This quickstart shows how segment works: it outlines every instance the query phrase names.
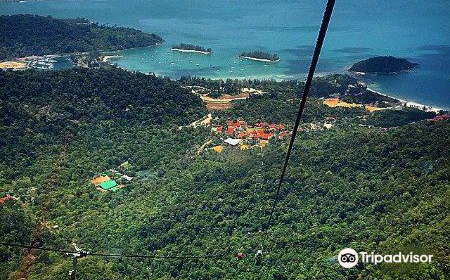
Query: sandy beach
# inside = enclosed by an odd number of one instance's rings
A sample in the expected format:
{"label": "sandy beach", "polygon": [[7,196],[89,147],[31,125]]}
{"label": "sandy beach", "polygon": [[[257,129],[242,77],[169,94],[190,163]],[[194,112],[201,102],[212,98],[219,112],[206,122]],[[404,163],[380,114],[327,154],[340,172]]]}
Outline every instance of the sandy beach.
{"label": "sandy beach", "polygon": [[373,89],[374,88],[367,87],[367,89],[380,95],[394,99],[399,101],[403,106],[420,109],[429,112],[434,112],[438,113],[441,111],[447,111],[441,108],[430,106],[423,104],[398,98],[378,91]]}
{"label": "sandy beach", "polygon": [[194,50],[189,50],[183,49],[171,48],[172,51],[175,51],[187,53],[196,53],[208,55],[213,53],[211,52],[200,51]]}
{"label": "sandy beach", "polygon": [[123,58],[123,55],[104,55],[101,59],[102,62],[108,62],[113,59],[116,59]]}
{"label": "sandy beach", "polygon": [[21,61],[3,61],[5,62],[0,62],[0,69],[5,69],[22,70],[27,69],[29,65],[27,62]]}
{"label": "sandy beach", "polygon": [[256,58],[245,56],[239,56],[239,58],[247,59],[257,61],[264,62],[275,63],[280,61],[280,59],[279,59],[272,61],[274,60],[264,59]]}

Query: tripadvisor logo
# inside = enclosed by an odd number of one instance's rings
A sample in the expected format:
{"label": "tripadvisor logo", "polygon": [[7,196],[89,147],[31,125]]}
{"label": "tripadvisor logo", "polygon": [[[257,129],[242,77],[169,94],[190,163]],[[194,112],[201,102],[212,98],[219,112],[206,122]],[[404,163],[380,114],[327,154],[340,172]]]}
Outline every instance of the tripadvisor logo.
{"label": "tripadvisor logo", "polygon": [[338,256],[338,260],[341,266],[345,268],[351,268],[355,266],[358,262],[358,253],[354,250],[350,248],[342,249]]}
{"label": "tripadvisor logo", "polygon": [[345,268],[351,268],[357,265],[359,259],[361,259],[361,263],[372,263],[376,265],[380,263],[427,263],[431,262],[433,255],[416,255],[411,252],[408,254],[404,254],[400,252],[394,255],[382,255],[373,253],[362,252],[358,252],[361,258],[359,258],[358,253],[354,250],[350,248],[345,249],[341,250],[338,256],[338,260],[340,265]]}

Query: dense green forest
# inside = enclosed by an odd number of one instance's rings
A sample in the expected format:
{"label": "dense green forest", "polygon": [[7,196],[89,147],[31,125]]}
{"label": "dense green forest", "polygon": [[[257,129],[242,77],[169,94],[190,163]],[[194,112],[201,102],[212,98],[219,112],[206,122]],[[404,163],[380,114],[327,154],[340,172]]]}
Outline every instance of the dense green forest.
{"label": "dense green forest", "polygon": [[144,126],[159,125],[163,124],[168,127],[174,127],[192,122],[204,115],[206,111],[200,99],[181,88],[173,81],[139,73],[133,73],[118,69],[102,70],[72,69],[63,71],[50,71],[0,72],[0,90],[1,104],[0,118],[2,126],[0,132],[0,145],[3,147],[0,152],[2,175],[8,177],[19,171],[16,166],[26,167],[35,156],[36,149],[42,145],[61,143],[66,135],[73,135],[79,127],[94,125],[104,122],[122,122],[124,126],[136,124]]}
{"label": "dense green forest", "polygon": [[[213,79],[201,77],[188,76],[183,77],[179,80],[183,86],[200,86],[211,90],[214,94],[219,96],[225,94],[236,95],[240,93],[242,88],[253,88],[262,90],[269,93],[272,96],[280,96],[283,100],[296,97],[301,97],[301,95],[304,83],[294,80],[277,81],[273,80],[247,79]],[[313,81],[310,91],[311,96],[319,98],[326,98],[335,95],[340,95],[344,101],[353,102],[362,104],[377,103],[383,108],[383,103],[394,104],[399,104],[398,100],[379,94],[368,89],[367,86],[352,76],[340,74],[332,74],[320,77],[316,77]]]}
{"label": "dense green forest", "polygon": [[[386,110],[371,114],[360,108],[331,108],[324,106],[319,98],[341,91],[345,93],[354,81],[348,76],[332,76],[316,79],[304,122],[323,122],[326,117],[333,116],[337,119],[334,129],[300,133],[289,168],[272,228],[264,236],[260,231],[268,216],[287,142],[272,143],[265,149],[229,149],[220,154],[212,152],[197,153],[198,148],[212,136],[208,128],[178,128],[208,113],[199,98],[179,86],[187,81],[178,82],[117,69],[99,70],[72,69],[64,71],[0,72],[0,198],[9,193],[18,198],[0,206],[1,238],[10,242],[28,243],[73,250],[72,241],[85,250],[105,253],[179,255],[221,255],[220,259],[139,259],[88,257],[79,261],[78,279],[412,279],[443,279],[450,273],[449,250],[450,239],[448,211],[449,138],[450,122],[424,122],[432,115],[413,110]],[[291,125],[298,105],[302,84],[294,82],[246,81],[251,85],[266,91],[265,95],[240,102],[230,109],[213,115],[223,118],[242,118],[252,121],[260,120]],[[387,253],[409,252],[433,254],[435,258],[431,264],[407,265],[360,265],[352,269],[341,268],[335,259],[340,250],[347,247],[360,251]],[[27,279],[66,279],[72,262],[57,252],[38,252]],[[101,193],[90,182],[91,178],[126,161],[134,180],[120,191]],[[22,269],[20,263],[26,251],[0,247],[1,279],[14,279]],[[261,248],[265,251],[262,264],[255,264],[254,253]],[[242,261],[234,257],[239,251],[247,255]],[[402,121],[393,124],[391,114]]]}
{"label": "dense green forest", "polygon": [[[24,244],[28,244],[30,241],[32,231],[34,224],[31,213],[27,213],[30,209],[21,204],[18,200],[10,199],[0,204],[0,232],[1,242],[6,242]],[[22,252],[20,249],[0,246],[0,271],[11,271],[11,263],[17,264],[20,260],[22,256]],[[5,275],[1,275],[2,279],[5,279]],[[4,182],[0,181],[0,187]]]}
{"label": "dense green forest", "polygon": [[159,36],[154,34],[148,34],[135,29],[119,27],[112,27],[90,22],[86,19],[56,19],[49,16],[45,17],[36,15],[10,15],[6,16],[0,16],[0,59],[38,55],[58,54],[78,52],[101,51],[111,51],[136,47],[143,47],[162,43],[163,39]]}

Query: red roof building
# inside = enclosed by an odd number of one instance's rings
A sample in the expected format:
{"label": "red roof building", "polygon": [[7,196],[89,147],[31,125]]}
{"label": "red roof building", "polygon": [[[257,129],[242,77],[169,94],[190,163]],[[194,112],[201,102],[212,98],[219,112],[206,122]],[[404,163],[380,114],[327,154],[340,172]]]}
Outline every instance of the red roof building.
{"label": "red roof building", "polygon": [[263,123],[258,123],[254,125],[257,127],[266,127],[269,125],[265,122],[261,122]]}
{"label": "red roof building", "polygon": [[241,132],[237,134],[237,138],[243,139],[248,137],[252,135],[251,134],[246,132]]}
{"label": "red roof building", "polygon": [[286,131],[284,131],[280,133],[279,136],[280,139],[284,139],[289,137],[290,136],[290,132]]}
{"label": "red roof building", "polygon": [[228,120],[227,123],[228,126],[233,126],[231,127],[239,128],[246,125],[248,124],[244,121],[240,120],[237,121],[229,120]]}
{"label": "red roof building", "polygon": [[263,134],[259,135],[259,138],[263,140],[268,140],[272,138],[273,137],[273,133],[261,133]]}
{"label": "red roof building", "polygon": [[223,126],[222,125],[218,125],[217,128],[217,133],[220,134],[222,133]]}
{"label": "red roof building", "polygon": [[443,115],[439,115],[433,118],[434,119],[430,119],[426,120],[429,122],[435,122],[442,121],[446,120],[450,118],[450,115],[449,114],[445,114]]}
{"label": "red roof building", "polygon": [[8,200],[15,200],[17,199],[13,196],[10,196],[8,193],[8,195],[2,198],[0,198],[0,204],[2,204]]}
{"label": "red roof building", "polygon": [[271,123],[273,124],[269,124],[269,128],[274,131],[277,131],[282,130],[286,127],[282,124],[275,124]]}
{"label": "red roof building", "polygon": [[226,135],[230,135],[234,134],[235,130],[236,129],[232,126],[228,126],[226,131],[225,133]]}

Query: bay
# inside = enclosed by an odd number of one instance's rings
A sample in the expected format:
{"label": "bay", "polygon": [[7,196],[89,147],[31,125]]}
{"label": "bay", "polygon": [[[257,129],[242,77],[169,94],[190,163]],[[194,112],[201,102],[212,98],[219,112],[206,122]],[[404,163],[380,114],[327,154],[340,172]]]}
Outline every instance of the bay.
{"label": "bay", "polygon": [[[283,1],[251,0],[244,1],[238,0],[127,0],[56,0],[50,1],[0,2],[0,14],[14,14],[23,13],[49,15],[60,18],[84,17],[92,21],[112,25],[131,27],[161,35],[166,41],[163,45],[122,51],[123,58],[113,61],[121,67],[131,70],[151,72],[176,78],[187,75],[194,75],[215,78],[263,78],[280,79],[303,78],[309,66],[309,62],[326,0],[287,0]],[[420,68],[408,73],[362,77],[370,86],[387,94],[407,100],[446,109],[450,109],[450,23],[448,19],[450,12],[450,2],[446,0],[427,1],[409,0],[338,0],[318,68],[318,74],[343,73],[356,61],[377,55],[392,55],[409,59],[420,64]],[[261,50],[279,54],[282,60],[278,63],[268,63],[242,60],[237,57],[241,51]],[[170,46],[182,42],[213,48],[213,55],[189,54],[170,51]]]}

